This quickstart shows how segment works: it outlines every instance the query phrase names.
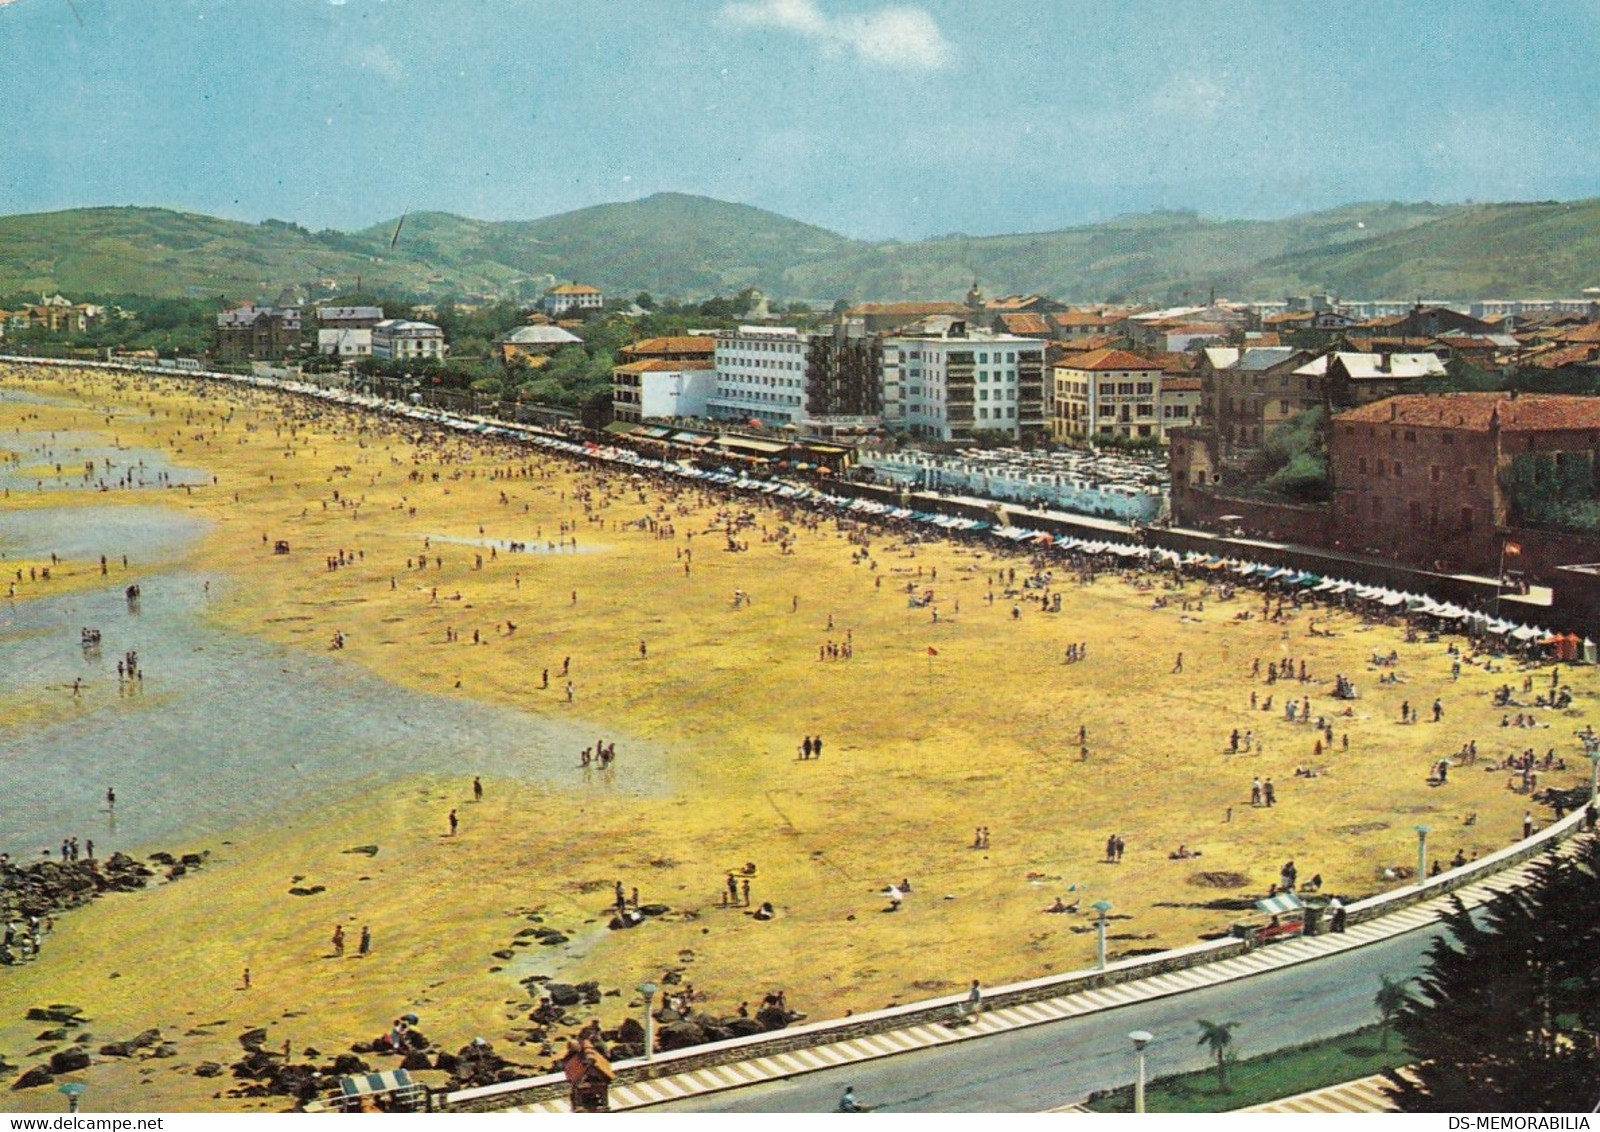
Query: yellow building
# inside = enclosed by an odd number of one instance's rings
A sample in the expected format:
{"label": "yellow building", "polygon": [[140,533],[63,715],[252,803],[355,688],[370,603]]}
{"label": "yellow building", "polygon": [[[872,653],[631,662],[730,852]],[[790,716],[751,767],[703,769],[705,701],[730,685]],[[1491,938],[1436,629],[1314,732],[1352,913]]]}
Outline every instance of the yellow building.
{"label": "yellow building", "polygon": [[1120,349],[1102,349],[1064,357],[1054,368],[1054,394],[1051,433],[1055,439],[1065,441],[1115,437],[1125,439],[1160,438],[1164,433],[1161,409],[1161,387],[1164,364]]}

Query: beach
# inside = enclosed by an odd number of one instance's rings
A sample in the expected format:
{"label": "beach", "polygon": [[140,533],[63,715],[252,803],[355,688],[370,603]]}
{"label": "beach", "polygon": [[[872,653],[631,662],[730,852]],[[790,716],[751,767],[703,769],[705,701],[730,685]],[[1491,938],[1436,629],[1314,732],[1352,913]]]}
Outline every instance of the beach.
{"label": "beach", "polygon": [[[691,981],[714,1016],[778,989],[813,1019],[1092,965],[1094,900],[1111,901],[1113,956],[1177,946],[1226,929],[1290,861],[1348,900],[1403,883],[1425,822],[1433,855],[1482,855],[1521,836],[1523,812],[1550,813],[1507,787],[1506,754],[1553,748],[1571,769],[1540,773],[1540,787],[1586,784],[1589,769],[1572,734],[1593,719],[1594,672],[1562,666],[1576,700],[1567,711],[1532,709],[1534,728],[1503,727],[1493,690],[1551,676],[1468,655],[1455,678],[1450,636],[1432,642],[1345,611],[1300,609],[1273,621],[1252,589],[1221,602],[1202,585],[1100,571],[1090,584],[1056,561],[1041,591],[1026,549],[919,540],[769,499],[714,492],[275,394],[104,373],[13,370],[0,374],[0,449],[27,456],[53,429],[106,456],[138,449],[169,478],[107,488],[13,475],[0,508],[6,678],[0,681],[0,774],[20,813],[0,829],[0,845],[21,861],[68,837],[94,837],[103,851],[210,853],[192,873],[60,915],[38,959],[0,970],[0,1052],[20,1071],[49,1056],[28,1007],[71,1002],[92,1020],[90,1049],[158,1027],[174,1055],[93,1058],[86,1109],[285,1108],[285,1097],[231,1097],[232,1077],[196,1077],[197,1065],[235,1061],[240,1031],[267,1026],[267,1045],[339,1054],[409,1010],[446,1050],[481,1036],[531,1072],[545,1070],[563,1034],[531,1025],[530,973],[617,990],[583,1013],[617,1026],[641,982]],[[616,884],[668,909],[630,930],[608,930]],[[371,955],[332,957],[334,925],[373,931]],[[1475,741],[1478,759],[1430,786],[1433,765]],[[1304,697],[1334,736],[1285,718],[1284,700]],[[727,877],[753,862],[749,904],[727,905]],[[52,1088],[8,1093],[17,1108],[56,1108]],[[137,649],[143,680],[119,679],[110,665]],[[1309,673],[1268,685],[1263,669],[1286,660]],[[105,638],[93,661],[78,640],[90,617]],[[1276,805],[1251,805],[1252,779],[1274,782]],[[568,937],[552,947],[519,933],[538,923]],[[1355,701],[1332,698],[1336,674],[1357,684]],[[1039,593],[1060,593],[1061,613],[1040,611]],[[911,884],[895,912],[882,890]],[[609,766],[584,750],[614,744]],[[1044,911],[1059,896],[1078,914]]]}

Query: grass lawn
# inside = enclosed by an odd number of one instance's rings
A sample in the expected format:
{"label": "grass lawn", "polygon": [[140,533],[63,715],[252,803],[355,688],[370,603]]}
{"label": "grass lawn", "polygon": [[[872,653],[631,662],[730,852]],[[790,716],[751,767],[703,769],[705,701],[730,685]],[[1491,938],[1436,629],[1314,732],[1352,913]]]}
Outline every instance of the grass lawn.
{"label": "grass lawn", "polygon": [[[1214,1068],[1162,1078],[1146,1084],[1146,1109],[1150,1112],[1194,1113],[1231,1111],[1364,1077],[1407,1064],[1414,1059],[1399,1036],[1391,1034],[1388,1050],[1381,1049],[1379,1029],[1372,1027],[1315,1043],[1230,1063],[1228,1070],[1229,1090],[1220,1091]],[[1133,1103],[1132,1085],[1092,1098],[1087,1107],[1096,1112],[1131,1112]]]}

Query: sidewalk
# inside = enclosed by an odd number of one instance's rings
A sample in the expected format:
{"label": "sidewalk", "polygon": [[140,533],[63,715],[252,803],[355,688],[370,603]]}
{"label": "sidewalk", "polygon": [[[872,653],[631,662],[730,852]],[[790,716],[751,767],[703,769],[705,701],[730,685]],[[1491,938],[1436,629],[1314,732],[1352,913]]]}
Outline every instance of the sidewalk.
{"label": "sidewalk", "polygon": [[[1378,942],[1435,922],[1457,896],[1470,908],[1485,902],[1494,894],[1523,882],[1538,858],[1442,896],[1351,927],[1345,932],[1272,944],[1243,955],[1189,969],[1028,1003],[985,1010],[977,1021],[956,1026],[933,1023],[617,1086],[610,1090],[611,1111],[633,1109],[933,1047],[1116,1008],[1241,979]],[[553,1099],[503,1110],[517,1112],[568,1112],[565,1099]],[[1568,852],[1573,841],[1569,838],[1561,851]]]}
{"label": "sidewalk", "polygon": [[[1389,1078],[1383,1074],[1379,1074],[1237,1110],[1241,1112],[1268,1113],[1380,1113],[1397,1111],[1387,1089]],[[1407,1070],[1401,1069],[1396,1072],[1401,1076],[1409,1076]]]}

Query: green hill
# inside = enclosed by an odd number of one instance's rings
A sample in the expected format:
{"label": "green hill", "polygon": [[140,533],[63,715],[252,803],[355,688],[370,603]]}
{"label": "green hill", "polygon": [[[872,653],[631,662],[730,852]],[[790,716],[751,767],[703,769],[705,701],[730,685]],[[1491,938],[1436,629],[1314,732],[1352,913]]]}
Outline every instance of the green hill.
{"label": "green hill", "polygon": [[1186,212],[1159,212],[1044,233],[876,242],[856,240],[749,206],[669,193],[529,221],[487,222],[436,212],[408,215],[392,248],[397,219],[356,232],[312,231],[276,219],[250,224],[156,208],[98,208],[0,218],[0,293],[60,290],[66,293],[270,298],[291,283],[317,294],[362,287],[421,299],[486,294],[530,302],[554,280],[588,281],[611,294],[698,297],[755,287],[778,299],[952,299],[977,279],[989,293],[1040,291],[1066,300],[1129,299],[1162,302],[1215,294],[1243,300],[1325,290],[1348,297],[1461,299],[1494,295],[1570,294],[1600,281],[1600,200],[1487,205],[1360,204],[1273,221],[1214,221]]}

